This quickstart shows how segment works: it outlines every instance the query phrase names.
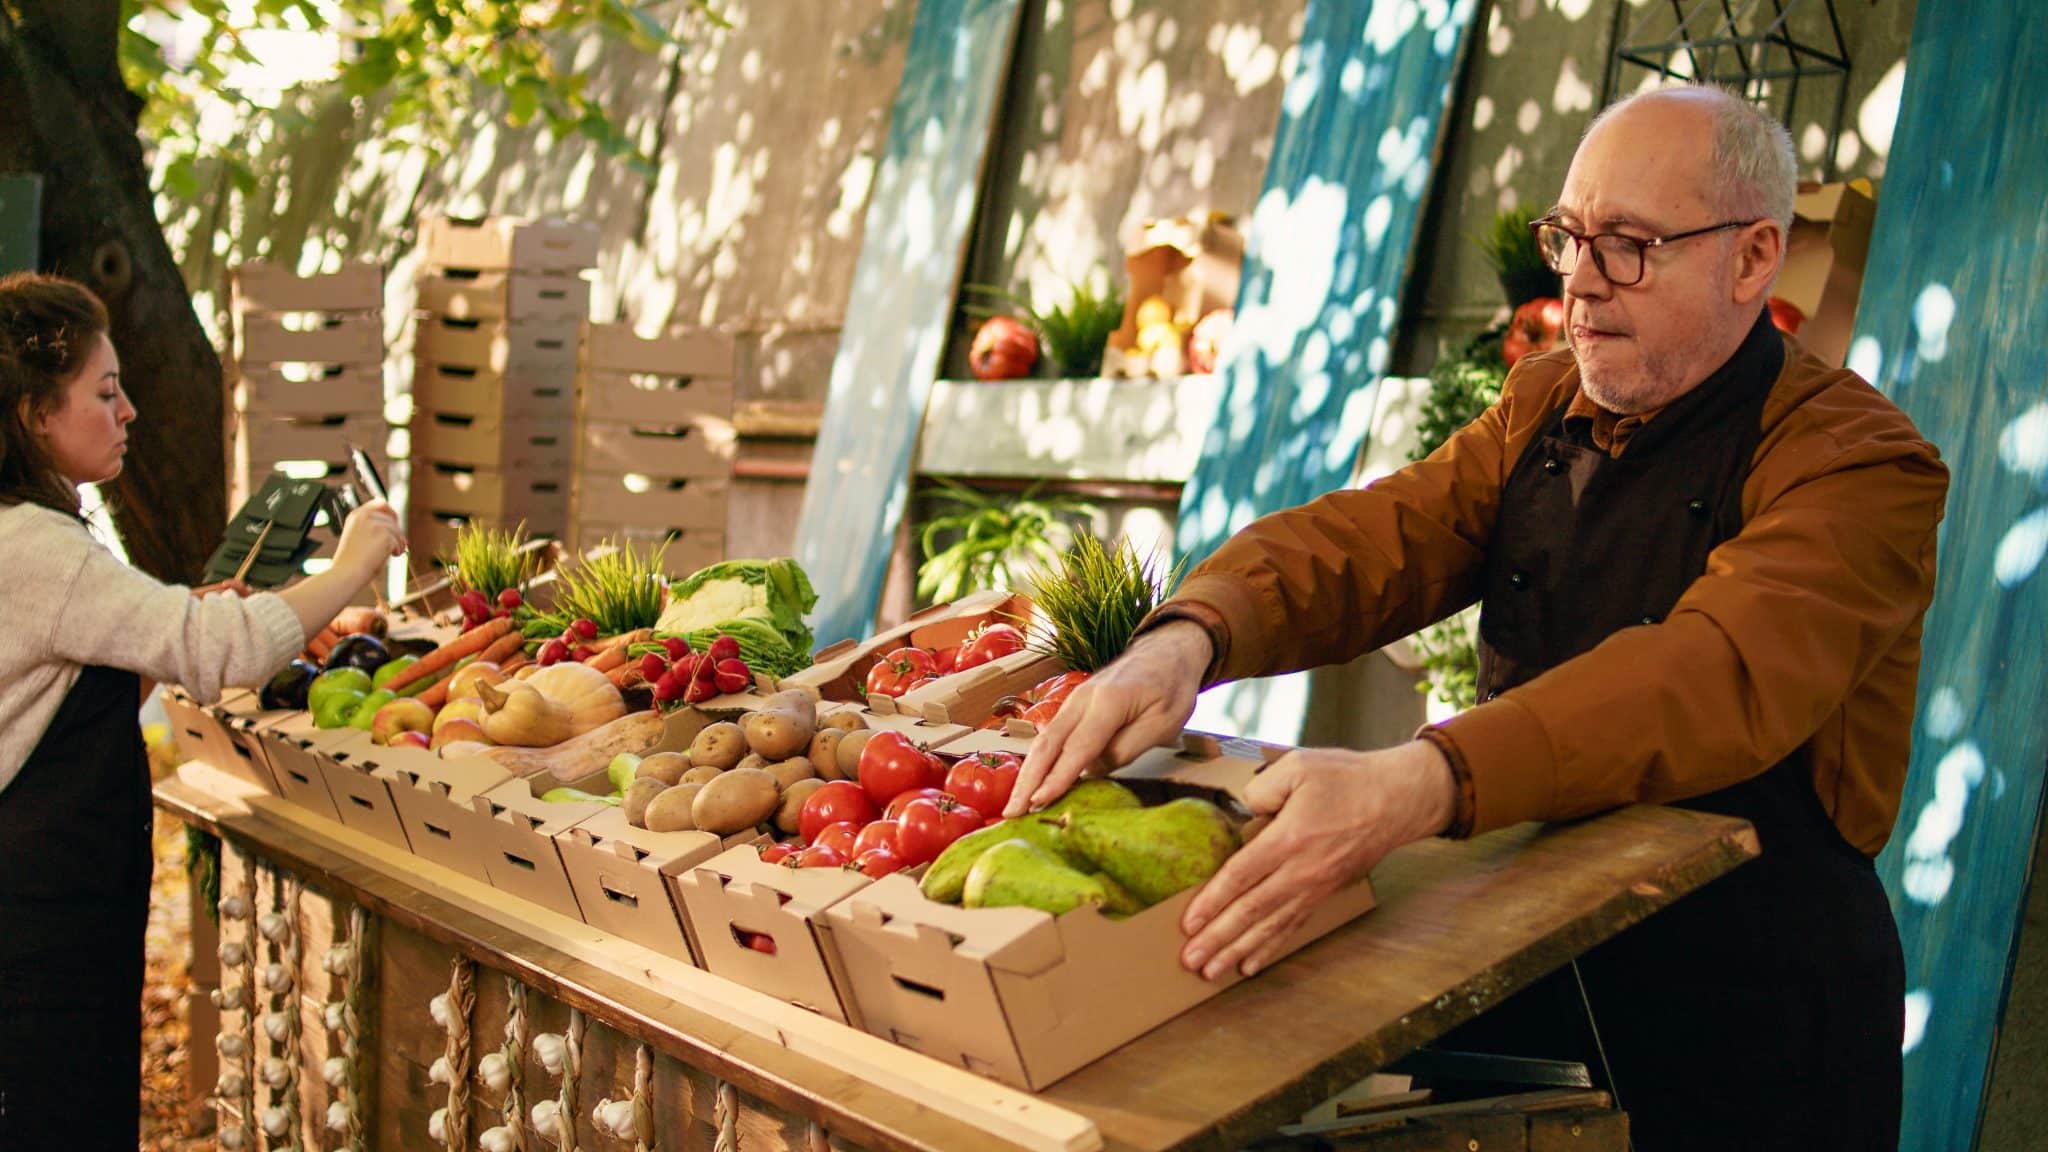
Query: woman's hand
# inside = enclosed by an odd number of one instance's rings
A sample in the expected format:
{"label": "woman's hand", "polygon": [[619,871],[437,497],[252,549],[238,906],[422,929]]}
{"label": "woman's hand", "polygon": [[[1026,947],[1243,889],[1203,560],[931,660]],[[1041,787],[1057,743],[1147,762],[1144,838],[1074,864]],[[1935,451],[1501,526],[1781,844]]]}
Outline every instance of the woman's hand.
{"label": "woman's hand", "polygon": [[192,592],[195,597],[202,597],[225,593],[241,598],[246,598],[251,592],[251,588],[244,581],[232,579],[192,588]]}
{"label": "woman's hand", "polygon": [[344,524],[337,548],[334,566],[355,576],[358,586],[376,578],[390,559],[405,552],[407,544],[395,511],[387,502],[379,500],[362,505],[350,514]]}

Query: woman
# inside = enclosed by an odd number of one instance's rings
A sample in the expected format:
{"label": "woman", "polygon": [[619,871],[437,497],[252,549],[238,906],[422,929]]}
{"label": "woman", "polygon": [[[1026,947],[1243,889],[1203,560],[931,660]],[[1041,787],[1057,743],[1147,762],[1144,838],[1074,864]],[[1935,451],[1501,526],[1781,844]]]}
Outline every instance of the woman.
{"label": "woman", "polygon": [[151,870],[151,797],[137,707],[141,676],[180,684],[207,700],[227,684],[258,684],[279,669],[405,546],[389,505],[370,504],[347,518],[332,568],[277,594],[199,596],[129,569],[93,537],[81,515],[77,486],[112,479],[120,472],[134,410],[122,390],[104,308],[82,285],[52,277],[22,273],[0,279],[0,615],[9,636],[0,647],[0,1148],[135,1148],[138,1138],[143,941]]}

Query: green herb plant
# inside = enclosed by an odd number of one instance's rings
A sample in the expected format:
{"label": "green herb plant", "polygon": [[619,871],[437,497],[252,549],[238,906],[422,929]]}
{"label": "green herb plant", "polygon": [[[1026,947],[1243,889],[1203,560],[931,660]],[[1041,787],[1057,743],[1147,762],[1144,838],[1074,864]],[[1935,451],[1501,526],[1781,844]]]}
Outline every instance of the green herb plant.
{"label": "green herb plant", "polygon": [[931,603],[955,600],[979,590],[1011,588],[1030,566],[1057,564],[1060,552],[1055,540],[1068,533],[1065,520],[1095,515],[1094,505],[1066,496],[1039,497],[1043,482],[1035,483],[1014,499],[988,494],[942,478],[934,478],[935,484],[925,495],[955,509],[925,522],[920,531],[921,563],[917,572],[917,597]]}
{"label": "green herb plant", "polygon": [[[1069,282],[1067,300],[1043,311],[1019,294],[985,285],[968,285],[968,289],[1005,302],[1009,308],[969,305],[964,310],[981,319],[998,314],[1016,314],[1038,334],[1044,351],[1064,378],[1084,378],[1099,375],[1108,338],[1121,324],[1126,303],[1122,291],[1097,269],[1078,282]],[[1098,279],[1105,287],[1097,289]]]}
{"label": "green herb plant", "polygon": [[[1420,461],[1498,401],[1507,372],[1500,355],[1499,332],[1482,332],[1456,354],[1441,358],[1430,374],[1431,385],[1418,426],[1420,442],[1410,458]],[[1478,662],[1476,642],[1476,609],[1470,609],[1418,631],[1412,638],[1426,678],[1419,691],[1433,691],[1439,700],[1461,710],[1475,704]]]}
{"label": "green herb plant", "polygon": [[517,589],[523,597],[531,580],[538,573],[538,551],[521,551],[528,539],[523,521],[511,530],[504,532],[482,522],[468,521],[457,531],[453,557],[436,558],[449,572],[449,580],[458,591],[477,590],[494,603],[501,592],[508,588]]}
{"label": "green herb plant", "polygon": [[577,563],[558,570],[551,611],[534,615],[521,629],[528,638],[558,637],[574,620],[587,618],[597,624],[600,635],[610,636],[656,626],[665,603],[667,580],[662,565],[666,542],[642,553],[629,539],[608,540]]}
{"label": "green herb plant", "polygon": [[1531,225],[1538,216],[1526,208],[1516,208],[1496,214],[1484,234],[1475,239],[1489,265],[1494,269],[1511,310],[1532,299],[1558,296],[1561,290],[1561,278],[1547,266],[1536,243]]}
{"label": "green herb plant", "polygon": [[1127,537],[1120,537],[1112,547],[1091,533],[1082,533],[1057,561],[1028,580],[1028,591],[1038,611],[1026,630],[1029,647],[1057,658],[1069,669],[1093,673],[1127,649],[1137,625],[1170,594],[1182,575],[1185,560],[1162,572],[1157,554],[1141,554]]}

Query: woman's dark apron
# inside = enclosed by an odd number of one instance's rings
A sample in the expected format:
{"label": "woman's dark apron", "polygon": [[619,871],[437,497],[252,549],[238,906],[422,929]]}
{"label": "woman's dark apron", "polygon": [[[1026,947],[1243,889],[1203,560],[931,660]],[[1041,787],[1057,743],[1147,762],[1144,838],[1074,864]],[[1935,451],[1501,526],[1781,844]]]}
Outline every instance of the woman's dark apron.
{"label": "woman's dark apron", "polygon": [[[1580,958],[1584,996],[1569,966],[1438,1042],[1440,1048],[1582,1061],[1615,1090],[1641,1152],[1699,1149],[1896,1150],[1900,1108],[1904,966],[1894,921],[1870,859],[1843,839],[1814,792],[1809,750],[1803,747],[1759,776],[1677,806],[1745,818],[1757,827],[1763,855]],[[1484,584],[1479,691],[1486,700],[1590,649],[1620,629],[1658,623],[1705,568],[1709,551],[1741,530],[1741,491],[1760,437],[1762,405],[1783,364],[1784,344],[1762,319],[1729,366],[1642,427],[1617,459],[1592,445],[1587,421],[1553,413],[1545,436],[1521,456],[1505,486]],[[1605,720],[1620,733],[1632,722],[1625,709]]]}
{"label": "woman's dark apron", "polygon": [[46,1149],[134,1149],[138,1144],[144,939],[153,859],[151,789],[138,715],[140,680],[133,672],[88,665],[81,673],[18,776],[0,795],[0,1148],[28,1152]]}

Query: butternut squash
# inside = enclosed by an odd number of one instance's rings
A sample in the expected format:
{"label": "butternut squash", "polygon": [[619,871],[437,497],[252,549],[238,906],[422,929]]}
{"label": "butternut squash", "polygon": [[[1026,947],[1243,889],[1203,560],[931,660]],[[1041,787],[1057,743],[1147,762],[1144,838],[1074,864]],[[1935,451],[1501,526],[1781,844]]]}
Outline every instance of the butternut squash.
{"label": "butternut squash", "polygon": [[514,774],[524,776],[547,770],[556,780],[571,781],[605,769],[613,757],[623,752],[642,754],[663,738],[666,722],[658,712],[650,710],[630,713],[590,731],[549,747],[529,748],[493,747],[482,753]]}
{"label": "butternut squash", "polygon": [[568,710],[530,685],[511,684],[503,692],[493,685],[479,685],[479,693],[484,706],[483,732],[495,744],[527,747],[544,747],[559,743],[575,735]]}
{"label": "butternut squash", "polygon": [[572,729],[571,735],[580,735],[625,715],[626,707],[621,691],[601,672],[587,665],[571,661],[563,661],[541,669],[526,682],[537,691],[568,711]]}

